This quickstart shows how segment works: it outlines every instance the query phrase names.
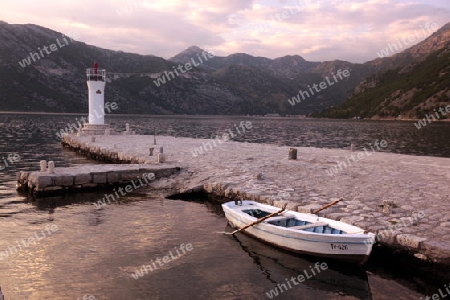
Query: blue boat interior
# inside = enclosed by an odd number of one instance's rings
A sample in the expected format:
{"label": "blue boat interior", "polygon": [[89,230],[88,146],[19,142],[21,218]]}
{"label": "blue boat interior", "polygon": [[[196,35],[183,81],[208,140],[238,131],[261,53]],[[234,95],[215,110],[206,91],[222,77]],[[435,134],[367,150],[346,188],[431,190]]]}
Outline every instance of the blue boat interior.
{"label": "blue boat interior", "polygon": [[[277,226],[288,227],[286,228],[297,226],[302,226],[312,224],[311,222],[296,219],[293,217],[288,218],[284,218],[271,221],[268,221],[268,223]],[[344,234],[347,232],[337,229],[333,228],[327,225],[328,226],[318,226],[301,229],[300,230],[317,233],[328,234]],[[263,211],[259,209],[248,209],[242,211],[258,219],[266,216],[270,214],[270,212]]]}

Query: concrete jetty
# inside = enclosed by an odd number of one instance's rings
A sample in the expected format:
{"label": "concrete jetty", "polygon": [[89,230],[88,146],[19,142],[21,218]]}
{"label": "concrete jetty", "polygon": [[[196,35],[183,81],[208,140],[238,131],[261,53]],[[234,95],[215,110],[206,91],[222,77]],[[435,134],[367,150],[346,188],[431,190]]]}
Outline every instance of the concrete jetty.
{"label": "concrete jetty", "polygon": [[71,192],[97,188],[101,188],[113,185],[127,185],[135,183],[140,186],[148,184],[156,179],[169,176],[180,171],[178,167],[155,166],[150,166],[142,164],[132,164],[128,165],[120,164],[109,164],[107,165],[84,165],[62,168],[54,168],[51,174],[47,171],[24,172],[26,171],[17,172],[17,189],[23,191],[27,191],[36,196],[39,196],[64,192]]}
{"label": "concrete jetty", "polygon": [[[450,158],[445,158],[403,155],[390,153],[315,148],[298,148],[297,159],[289,159],[289,148],[266,144],[239,143],[233,141],[157,136],[155,145],[154,137],[137,135],[121,136],[97,136],[94,143],[89,136],[64,135],[62,139],[63,144],[83,154],[118,163],[138,162],[167,167],[180,167],[181,171],[176,175],[150,183],[151,188],[163,188],[167,190],[167,197],[171,194],[201,191],[218,196],[224,201],[236,199],[251,199],[280,207],[288,201],[288,208],[302,212],[308,212],[342,196],[342,202],[318,214],[329,218],[346,222],[378,234],[378,242],[391,248],[398,249],[413,255],[418,259],[450,266],[450,243],[447,238],[450,234]],[[347,161],[351,153],[362,158],[346,167],[337,168],[335,173],[328,172],[340,162]],[[155,155],[149,156],[149,147],[164,149],[165,162],[159,165]],[[356,149],[362,149],[363,145],[356,145]]]}

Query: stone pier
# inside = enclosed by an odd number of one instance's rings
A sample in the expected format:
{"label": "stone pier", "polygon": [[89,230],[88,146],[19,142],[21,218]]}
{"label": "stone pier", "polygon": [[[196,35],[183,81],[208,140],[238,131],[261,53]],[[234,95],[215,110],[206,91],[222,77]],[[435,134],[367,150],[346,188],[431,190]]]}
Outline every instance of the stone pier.
{"label": "stone pier", "polygon": [[[138,163],[171,168],[180,167],[181,171],[177,175],[155,181],[150,186],[167,188],[168,194],[204,191],[220,197],[225,201],[232,199],[251,199],[280,207],[287,201],[289,209],[307,213],[338,198],[344,198],[339,204],[323,211],[319,215],[349,223],[378,234],[378,240],[380,244],[412,254],[418,259],[450,265],[450,185],[450,158],[445,158],[404,155],[374,151],[364,151],[356,145],[356,151],[340,149],[298,148],[297,159],[289,159],[289,148],[266,144],[239,143],[232,141],[167,137],[157,136],[155,145],[154,137],[137,135],[121,136],[97,136],[93,143],[90,137],[67,135],[62,138],[63,144],[80,153],[101,160],[119,163]],[[164,163],[158,163],[157,156],[161,146],[164,150]],[[348,158],[352,155],[359,157],[357,162]],[[149,148],[155,148],[151,157]],[[330,172],[334,167],[336,172]]]}

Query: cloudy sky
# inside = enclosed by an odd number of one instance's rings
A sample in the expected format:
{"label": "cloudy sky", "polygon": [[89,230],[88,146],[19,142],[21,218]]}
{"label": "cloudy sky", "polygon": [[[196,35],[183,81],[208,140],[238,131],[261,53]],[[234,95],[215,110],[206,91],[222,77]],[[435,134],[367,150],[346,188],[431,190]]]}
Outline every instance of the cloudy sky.
{"label": "cloudy sky", "polygon": [[[321,61],[339,59],[354,62],[362,62],[374,59],[380,50],[402,38],[407,38],[417,31],[420,36],[429,35],[433,32],[426,27],[434,23],[440,27],[450,22],[450,1],[446,0],[183,0],[39,0],[15,0],[1,2],[0,19],[11,24],[37,24],[64,33],[78,33],[78,40],[104,48],[144,54],[150,54],[168,58],[193,45],[212,51],[217,55],[224,56],[239,52],[272,58],[297,54],[311,61]],[[414,43],[424,40],[416,38]]]}

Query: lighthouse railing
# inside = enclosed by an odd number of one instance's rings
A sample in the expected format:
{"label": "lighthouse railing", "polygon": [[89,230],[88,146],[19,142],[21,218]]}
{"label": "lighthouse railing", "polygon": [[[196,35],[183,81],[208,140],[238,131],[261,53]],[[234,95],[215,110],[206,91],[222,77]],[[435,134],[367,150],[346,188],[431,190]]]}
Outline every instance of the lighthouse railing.
{"label": "lighthouse railing", "polygon": [[86,70],[86,72],[87,80],[92,81],[105,81],[106,77],[106,71],[107,70],[103,69],[90,68]]}

